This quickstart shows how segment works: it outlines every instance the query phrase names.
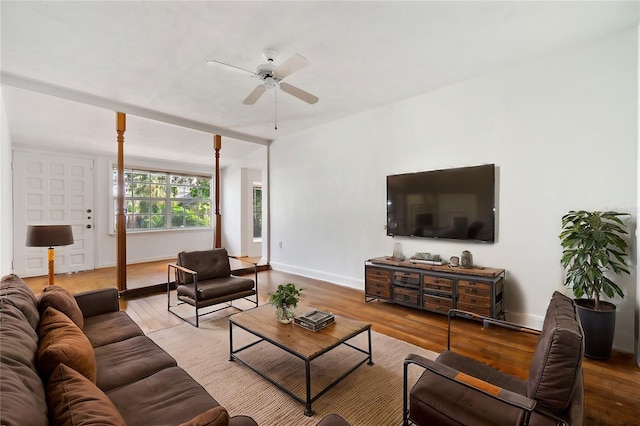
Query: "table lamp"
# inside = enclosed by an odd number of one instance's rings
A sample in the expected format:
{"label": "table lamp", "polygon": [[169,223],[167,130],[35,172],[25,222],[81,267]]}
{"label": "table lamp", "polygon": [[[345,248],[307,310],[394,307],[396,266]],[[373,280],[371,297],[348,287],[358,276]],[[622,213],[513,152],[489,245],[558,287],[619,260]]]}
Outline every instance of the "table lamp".
{"label": "table lamp", "polygon": [[73,235],[71,225],[29,225],[27,231],[26,247],[48,247],[48,285],[54,285],[54,246],[62,246],[69,245],[74,243]]}

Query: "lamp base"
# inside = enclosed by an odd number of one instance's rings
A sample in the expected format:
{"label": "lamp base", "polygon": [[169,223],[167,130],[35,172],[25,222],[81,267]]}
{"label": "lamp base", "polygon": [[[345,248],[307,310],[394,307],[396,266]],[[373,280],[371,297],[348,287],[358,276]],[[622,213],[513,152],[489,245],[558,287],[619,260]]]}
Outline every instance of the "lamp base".
{"label": "lamp base", "polygon": [[53,285],[54,283],[54,262],[55,258],[54,249],[53,247],[49,247],[48,250],[48,285]]}

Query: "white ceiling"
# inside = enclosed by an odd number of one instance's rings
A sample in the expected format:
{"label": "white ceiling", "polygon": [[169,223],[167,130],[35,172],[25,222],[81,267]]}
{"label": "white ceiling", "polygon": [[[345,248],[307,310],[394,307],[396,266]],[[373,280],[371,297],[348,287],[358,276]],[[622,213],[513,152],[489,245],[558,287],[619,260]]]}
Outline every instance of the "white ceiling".
{"label": "white ceiling", "polygon": [[[277,1],[242,2],[200,1],[101,1],[57,2],[1,1],[1,27],[2,92],[13,145],[111,155],[116,153],[114,109],[127,112],[126,154],[200,164],[213,164],[211,133],[223,134],[223,165],[258,148],[270,140],[385,105],[573,45],[638,25],[639,1],[563,2],[470,1],[387,2]],[[285,80],[321,98],[312,106],[280,91],[277,96],[277,132],[274,128],[274,95],[270,90],[252,107],[240,103],[258,82],[248,76],[205,64],[211,58],[251,70],[264,61],[262,51],[266,48],[277,48],[281,62],[296,52],[308,58],[310,65]]]}

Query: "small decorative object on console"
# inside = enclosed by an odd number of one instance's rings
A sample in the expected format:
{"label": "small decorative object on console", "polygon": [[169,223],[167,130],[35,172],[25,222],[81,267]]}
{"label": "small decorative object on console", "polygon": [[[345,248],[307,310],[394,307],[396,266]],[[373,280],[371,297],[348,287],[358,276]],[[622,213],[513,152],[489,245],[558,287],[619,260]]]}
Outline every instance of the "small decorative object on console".
{"label": "small decorative object on console", "polygon": [[399,243],[395,243],[393,253],[393,259],[397,261],[402,261],[404,260],[404,256],[402,252],[402,245]]}
{"label": "small decorative object on console", "polygon": [[451,267],[457,267],[459,266],[459,262],[460,260],[458,256],[453,256],[449,258],[449,263]]}
{"label": "small decorative object on console", "polygon": [[460,264],[461,268],[473,268],[472,255],[468,250],[464,250],[461,255]]}
{"label": "small decorative object on console", "polygon": [[326,327],[331,324],[335,322],[334,314],[315,310],[305,314],[294,317],[294,324],[310,330],[314,332]]}
{"label": "small decorative object on console", "polygon": [[432,260],[433,258],[433,257],[430,253],[424,252],[416,252],[416,253],[414,256],[415,259],[420,260]]}

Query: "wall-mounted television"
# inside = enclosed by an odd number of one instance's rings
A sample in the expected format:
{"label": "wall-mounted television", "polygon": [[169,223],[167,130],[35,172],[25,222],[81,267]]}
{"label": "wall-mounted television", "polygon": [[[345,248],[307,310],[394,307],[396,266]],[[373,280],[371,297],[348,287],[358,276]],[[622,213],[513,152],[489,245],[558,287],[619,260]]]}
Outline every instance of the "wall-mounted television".
{"label": "wall-mounted television", "polygon": [[468,240],[491,243],[495,241],[495,164],[445,169],[387,176],[387,236],[404,236],[461,240]]}

